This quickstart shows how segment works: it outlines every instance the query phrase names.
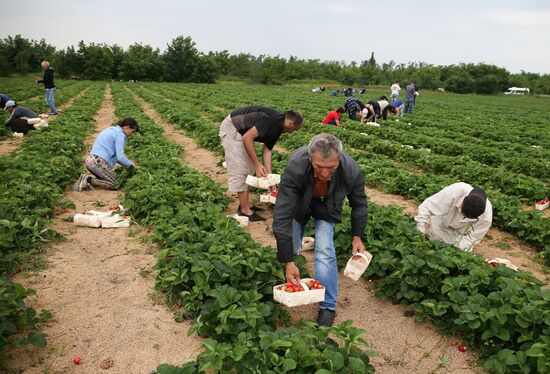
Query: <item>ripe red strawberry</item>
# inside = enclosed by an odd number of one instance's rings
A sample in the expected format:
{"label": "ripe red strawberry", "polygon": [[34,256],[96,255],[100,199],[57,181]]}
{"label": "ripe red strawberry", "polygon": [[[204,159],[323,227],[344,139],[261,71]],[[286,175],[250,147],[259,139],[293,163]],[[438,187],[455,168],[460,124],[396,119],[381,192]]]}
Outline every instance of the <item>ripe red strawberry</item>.
{"label": "ripe red strawberry", "polygon": [[466,346],[465,348],[464,344],[460,343],[457,346],[457,347],[460,352],[465,352],[466,350]]}
{"label": "ripe red strawberry", "polygon": [[81,359],[77,357],[78,358],[74,358],[73,361],[75,365],[79,365],[81,361]]}

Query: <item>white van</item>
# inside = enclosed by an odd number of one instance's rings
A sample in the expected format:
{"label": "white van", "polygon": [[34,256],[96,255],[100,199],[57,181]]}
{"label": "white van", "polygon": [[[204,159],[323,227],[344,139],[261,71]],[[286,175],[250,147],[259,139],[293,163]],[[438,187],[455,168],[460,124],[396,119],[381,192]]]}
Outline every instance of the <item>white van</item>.
{"label": "white van", "polygon": [[512,87],[505,91],[504,94],[509,95],[521,95],[530,94],[530,90],[531,89],[527,88]]}

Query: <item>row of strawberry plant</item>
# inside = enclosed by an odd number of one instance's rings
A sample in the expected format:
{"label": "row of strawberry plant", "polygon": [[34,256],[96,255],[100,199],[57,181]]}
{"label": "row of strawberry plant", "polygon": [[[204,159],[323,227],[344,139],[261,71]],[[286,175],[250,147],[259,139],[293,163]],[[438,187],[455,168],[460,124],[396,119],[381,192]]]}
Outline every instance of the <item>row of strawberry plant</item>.
{"label": "row of strawberry plant", "polygon": [[[143,128],[143,133],[128,144],[133,156],[140,163],[140,171],[125,182],[125,205],[129,207],[133,217],[145,225],[154,227],[152,238],[161,246],[156,267],[159,271],[156,288],[165,292],[170,305],[182,305],[185,311],[183,316],[195,320],[189,334],[195,332],[200,336],[209,336],[204,342],[205,350],[197,359],[178,368],[163,365],[158,368],[158,373],[173,372],[192,373],[207,370],[245,372],[352,372],[361,373],[373,371],[368,355],[359,348],[366,345],[360,336],[363,332],[353,328],[349,322],[327,329],[319,329],[310,322],[300,328],[276,329],[281,310],[272,302],[272,287],[283,280],[282,270],[273,249],[261,246],[222,213],[227,201],[220,187],[207,177],[181,164],[178,160],[178,149],[160,135],[161,131],[144,115],[139,106],[119,85],[115,85],[112,92],[119,117],[134,116]],[[330,332],[342,340],[340,345],[327,338]]]}
{"label": "row of strawberry plant", "polygon": [[[550,290],[541,290],[542,283],[526,272],[516,272],[502,265],[490,266],[481,256],[461,251],[437,241],[429,241],[417,231],[414,222],[402,215],[401,211],[396,207],[382,208],[372,204],[369,209],[369,224],[367,228],[367,247],[374,257],[364,277],[371,279],[380,279],[376,283],[376,296],[398,303],[411,305],[416,312],[417,321],[430,320],[440,329],[457,336],[466,343],[478,349],[486,369],[498,373],[550,373]],[[350,245],[349,218],[345,214],[345,219],[335,230],[336,248],[343,249]],[[338,250],[339,264],[344,264],[350,253]]]}
{"label": "row of strawberry plant", "polygon": [[[379,139],[391,140],[404,145],[411,146],[417,149],[429,149],[434,155],[442,155],[453,156],[455,161],[465,157],[489,166],[504,167],[511,172],[525,174],[548,182],[550,178],[550,164],[546,161],[550,156],[550,150],[539,147],[525,147],[521,145],[510,144],[508,148],[499,149],[487,144],[488,140],[462,136],[455,134],[453,139],[447,139],[439,134],[441,130],[413,125],[417,130],[411,134],[411,128],[403,119],[402,122],[383,122],[380,128],[360,126],[347,126],[363,132],[367,132]],[[441,165],[444,167],[451,166],[453,162]],[[497,146],[506,146],[498,142]],[[518,153],[522,153],[522,157],[518,157]]]}
{"label": "row of strawberry plant", "polygon": [[[503,266],[494,268],[488,265],[481,256],[457,250],[453,247],[429,241],[417,231],[413,222],[402,215],[401,211],[396,208],[383,208],[370,204],[370,217],[367,234],[367,246],[374,255],[373,263],[364,276],[379,280],[377,284],[379,297],[390,298],[395,302],[409,304],[417,310],[419,320],[430,319],[439,328],[447,332],[464,336],[465,341],[478,348],[485,359],[484,364],[487,369],[497,372],[543,372],[548,369],[547,355],[550,349],[548,338],[550,330],[550,292],[539,289],[542,283],[527,273],[513,271]],[[339,264],[344,264],[349,254],[346,248],[350,247],[349,218],[348,213],[344,222],[337,227],[335,234],[339,256]],[[198,127],[205,127],[205,133],[210,132],[210,124],[194,119],[196,113],[178,113],[176,107],[169,115],[174,119],[185,119],[193,124],[185,126],[196,133]],[[307,143],[307,134],[294,133],[287,137],[301,144]],[[163,103],[159,99],[154,105]]]}
{"label": "row of strawberry plant", "polygon": [[[55,232],[47,227],[50,219],[65,187],[77,177],[81,164],[80,155],[84,148],[84,137],[92,128],[92,117],[99,107],[102,87],[98,83],[62,115],[54,120],[48,128],[30,133],[17,154],[0,158],[0,177],[3,182],[0,188],[0,315],[0,355],[11,345],[22,345],[30,343],[40,346],[45,345],[45,337],[38,332],[40,321],[48,315],[45,313],[38,317],[35,310],[26,306],[24,299],[35,292],[31,289],[26,289],[18,284],[13,284],[9,278],[26,260],[32,257],[32,251],[55,236]],[[31,331],[24,337],[20,334],[25,331]]]}
{"label": "row of strawberry plant", "polygon": [[[414,125],[408,129],[413,135],[416,131],[427,129],[438,137],[447,140],[459,140],[468,143],[478,143],[482,138],[485,145],[497,151],[502,150],[529,151],[532,145],[543,146],[545,150],[550,148],[550,139],[544,136],[547,122],[550,118],[550,112],[544,100],[529,98],[520,101],[505,97],[482,97],[470,95],[444,95],[428,92],[419,99],[419,104],[414,113],[404,118]],[[207,97],[209,102],[215,101],[231,110],[242,104],[236,103],[235,99],[246,101],[245,105],[261,104],[278,106],[282,109],[286,108],[287,103],[304,110],[305,116],[316,122],[320,122],[327,111],[343,105],[346,98],[326,95],[312,95],[309,91],[299,87],[276,87],[228,84],[212,85],[187,85],[164,84],[151,86],[167,91],[180,94],[184,98],[193,98],[203,111],[211,109],[202,105]],[[388,92],[381,90],[374,90],[367,95],[358,97],[362,100],[373,99]],[[517,108],[523,114],[519,116],[509,109]],[[464,107],[471,108],[465,112]]]}
{"label": "row of strawberry plant", "polygon": [[[387,156],[380,155],[377,149],[365,147],[365,136],[358,132],[330,126],[309,124],[295,136],[282,136],[280,143],[292,150],[308,142],[313,134],[324,131],[332,132],[341,138],[344,143],[350,147],[363,150],[356,153],[362,160],[361,165],[367,177],[367,183],[374,186],[379,187],[390,193],[398,194],[412,198],[420,202],[427,197],[437,192],[446,186],[457,181],[457,177],[420,174],[407,170]],[[541,252],[543,258],[550,264],[550,219],[544,218],[539,211],[526,211],[522,208],[520,200],[506,195],[484,183],[479,184],[487,189],[494,207],[494,221],[495,225],[535,245]],[[164,114],[166,119],[192,132],[202,146],[216,146],[211,149],[220,153],[221,149],[216,126],[201,126],[200,113],[193,110],[193,105],[186,104],[186,100],[180,95],[178,101],[170,101],[152,93],[147,89],[138,87],[134,89],[144,97],[154,102]],[[406,157],[408,148],[398,147],[397,151],[402,152]],[[220,110],[210,112],[219,119]],[[460,180],[472,181],[464,175]]]}
{"label": "row of strawberry plant", "polygon": [[[413,127],[400,123],[387,121],[378,129],[355,126],[363,132],[367,131],[379,138],[389,138],[400,142],[391,144],[397,146],[401,144],[414,145],[418,148],[426,148],[432,150],[430,154],[407,148],[407,151],[416,155],[416,160],[421,155],[419,167],[424,167],[429,172],[474,176],[486,183],[490,183],[510,194],[519,194],[530,202],[547,193],[547,186],[536,180],[515,173],[524,173],[547,181],[550,174],[550,165],[545,157],[548,153],[547,149],[527,147],[509,142],[498,142],[488,145],[485,140],[445,130],[445,134],[437,134],[442,131],[432,127],[417,126],[415,118]],[[227,104],[230,111],[237,106],[248,105],[257,100],[257,93],[246,91],[238,94],[226,95],[232,98],[232,102],[222,98],[219,91],[224,91],[218,87],[214,89],[206,88],[207,94],[201,92],[202,88],[198,87],[199,93],[192,92],[195,86],[187,87],[183,96],[182,88],[175,85],[168,85],[169,96],[181,98],[191,106],[203,106],[204,112],[220,115],[216,108],[209,107],[204,108],[204,97],[208,95],[208,101],[213,106],[218,103]],[[306,117],[311,123],[320,122],[328,110],[316,101],[301,101],[301,108],[306,113]],[[293,105],[300,101],[294,96],[285,95],[284,101],[293,100]],[[388,145],[370,136],[371,141],[376,141],[379,146],[383,145],[382,150]],[[502,168],[483,167],[473,160],[489,165],[500,166]],[[272,104],[281,107],[281,100],[275,100]],[[525,157],[516,157],[520,151]],[[270,101],[262,97],[262,102]],[[461,156],[460,158],[443,156],[451,156]]]}

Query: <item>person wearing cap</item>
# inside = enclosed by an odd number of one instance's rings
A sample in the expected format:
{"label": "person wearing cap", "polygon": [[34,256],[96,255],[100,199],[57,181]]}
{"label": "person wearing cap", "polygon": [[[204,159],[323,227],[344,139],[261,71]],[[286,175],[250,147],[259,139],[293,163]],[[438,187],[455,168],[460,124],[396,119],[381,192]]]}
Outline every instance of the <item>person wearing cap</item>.
{"label": "person wearing cap", "polygon": [[[256,222],[266,220],[255,212],[263,210],[250,204],[248,186],[245,182],[248,175],[255,173],[255,177],[265,177],[272,172],[272,149],[283,132],[289,133],[301,129],[303,122],[303,116],[299,111],[291,110],[283,113],[271,108],[260,106],[249,106],[235,110],[224,119],[220,125],[219,134],[224,151],[227,168],[228,180],[228,192],[237,192],[239,203],[237,210],[239,215],[248,217],[250,222]],[[259,161],[254,144],[254,142],[263,143],[262,158],[263,164]]]}
{"label": "person wearing cap", "polygon": [[10,113],[10,117],[5,121],[5,125],[11,128],[12,131],[15,132],[26,134],[31,130],[36,128],[32,125],[28,124],[28,119],[34,118],[38,118],[38,115],[30,109],[22,106],[18,106],[13,100],[8,100],[5,104],[4,109]]}
{"label": "person wearing cap", "polygon": [[485,191],[462,182],[458,182],[446,187],[439,192],[427,198],[418,208],[418,212],[415,218],[417,229],[428,236],[432,241],[437,239],[466,251],[472,251],[474,245],[481,241],[488,231],[492,223],[492,203],[487,199]]}
{"label": "person wearing cap", "polygon": [[54,96],[55,96],[56,87],[54,83],[54,71],[49,62],[45,60],[41,62],[41,66],[44,71],[42,80],[37,80],[37,83],[43,83],[45,88],[45,100],[48,105],[50,109],[49,115],[58,115],[58,112],[55,106],[55,100]]}
{"label": "person wearing cap", "polygon": [[344,151],[341,141],[333,135],[322,132],[311,139],[308,146],[300,148],[289,158],[279,186],[272,227],[277,243],[278,260],[283,263],[287,282],[298,284],[300,280],[299,270],[294,261],[294,257],[300,254],[301,245],[307,222],[313,217],[315,225],[315,255],[314,278],[320,281],[326,290],[324,301],[319,304],[317,323],[324,326],[332,326],[336,312],[336,301],[338,297],[338,272],[334,240],[334,228],[342,219],[343,202],[346,197],[351,208],[351,250],[353,254],[365,252],[363,239],[368,217],[364,175],[356,161]]}

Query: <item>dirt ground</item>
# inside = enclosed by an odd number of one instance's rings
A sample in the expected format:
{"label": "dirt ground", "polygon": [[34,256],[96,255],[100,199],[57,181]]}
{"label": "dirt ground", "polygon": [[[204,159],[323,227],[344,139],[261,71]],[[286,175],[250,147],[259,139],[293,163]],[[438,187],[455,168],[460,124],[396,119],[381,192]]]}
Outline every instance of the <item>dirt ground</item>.
{"label": "dirt ground", "polygon": [[[459,352],[455,346],[451,345],[454,339],[442,336],[430,323],[415,323],[413,318],[404,317],[405,307],[376,299],[369,289],[369,282],[363,279],[355,282],[340,274],[340,295],[337,307],[336,323],[350,319],[354,321],[354,326],[366,330],[364,337],[373,349],[381,354],[377,357],[373,357],[372,361],[378,373],[424,373],[453,371],[453,373],[473,373],[484,372],[477,366],[475,354]],[[175,142],[182,145],[186,151],[183,158],[184,163],[199,170],[226,187],[228,182],[225,170],[217,165],[219,157],[209,151],[201,148],[190,138],[164,121],[150,105],[134,95],[141,104],[146,114],[156,123],[162,126],[167,136]],[[251,223],[248,230],[252,238],[261,244],[275,246],[275,240],[271,231],[272,219],[272,210],[266,206],[266,211],[260,214],[268,219],[264,222]],[[290,309],[293,320],[316,318],[316,306],[310,305]],[[238,202],[235,195],[227,213],[235,213]],[[313,261],[311,252],[306,252],[305,255],[311,268]]]}
{"label": "dirt ground", "polygon": [[[99,190],[80,192],[69,190],[65,192],[64,200],[73,201],[77,209],[61,214],[53,220],[53,228],[65,236],[65,241],[55,243],[47,248],[45,269],[31,274],[20,274],[14,280],[37,290],[37,295],[30,304],[38,310],[44,308],[53,310],[55,316],[42,331],[48,335],[48,346],[45,350],[28,349],[16,353],[17,360],[10,362],[15,372],[28,373],[97,373],[105,371],[112,373],[149,373],[162,363],[181,364],[184,360],[195,357],[202,349],[201,339],[194,336],[187,337],[190,322],[176,323],[172,314],[163,303],[163,297],[154,291],[154,272],[150,269],[157,262],[153,255],[157,249],[140,241],[139,227],[108,229],[75,226],[72,222],[73,213],[91,209],[105,210],[121,201],[120,192]],[[95,117],[96,131],[87,140],[90,147],[98,132],[114,123],[114,110],[109,87],[105,92],[103,105]],[[72,360],[77,357],[82,360],[77,367]]]}
{"label": "dirt ground", "polygon": [[[18,149],[20,143],[23,141],[24,137],[20,138],[11,136],[1,141],[0,142],[0,156],[7,155],[13,151]],[[59,111],[61,114],[64,110],[72,105],[74,101],[84,95],[88,91],[88,87],[74,97],[69,100],[65,103],[59,106]],[[44,118],[44,122],[48,122],[57,117],[49,116]],[[32,98],[27,100],[34,99]]]}

